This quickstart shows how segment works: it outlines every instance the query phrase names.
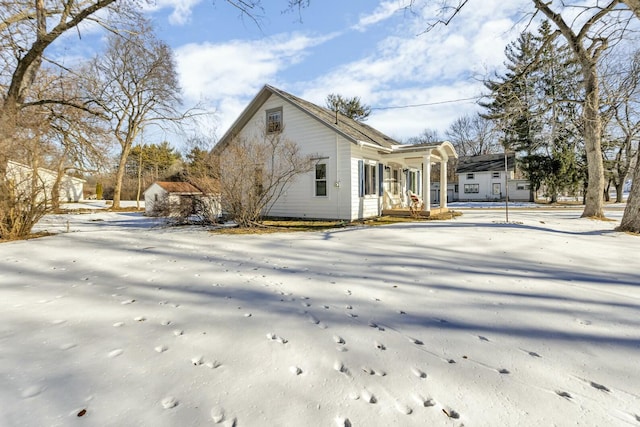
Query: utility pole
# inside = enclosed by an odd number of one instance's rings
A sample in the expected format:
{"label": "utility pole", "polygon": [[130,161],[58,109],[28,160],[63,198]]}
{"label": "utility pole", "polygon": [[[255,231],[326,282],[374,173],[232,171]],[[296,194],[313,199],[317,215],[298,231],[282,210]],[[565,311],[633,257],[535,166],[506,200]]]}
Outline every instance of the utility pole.
{"label": "utility pole", "polygon": [[506,193],[505,202],[505,207],[506,221],[508,224],[509,220],[509,189],[508,185],[509,179],[508,161],[508,157],[506,147],[504,151],[505,174],[505,195]]}

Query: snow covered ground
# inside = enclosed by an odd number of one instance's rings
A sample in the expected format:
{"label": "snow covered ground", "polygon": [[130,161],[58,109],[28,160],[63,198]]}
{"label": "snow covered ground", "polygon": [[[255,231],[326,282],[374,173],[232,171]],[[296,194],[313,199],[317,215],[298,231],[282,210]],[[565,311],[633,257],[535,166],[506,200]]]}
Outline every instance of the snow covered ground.
{"label": "snow covered ground", "polygon": [[640,282],[638,237],[613,231],[623,211],[610,211],[611,223],[579,218],[581,210],[513,210],[507,224],[501,211],[473,209],[454,220],[399,224],[377,227],[352,227],[323,232],[258,235],[216,235],[199,228],[163,228],[161,221],[132,213],[102,212],[46,216],[38,228],[61,233],[51,237],[0,244],[0,426],[420,426],[547,426],[554,425],[615,426],[640,425]]}

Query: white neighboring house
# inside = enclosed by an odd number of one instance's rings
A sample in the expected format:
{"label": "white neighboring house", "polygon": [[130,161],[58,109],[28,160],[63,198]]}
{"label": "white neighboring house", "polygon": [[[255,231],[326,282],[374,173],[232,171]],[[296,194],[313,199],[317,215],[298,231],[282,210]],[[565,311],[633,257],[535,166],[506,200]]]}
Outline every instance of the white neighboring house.
{"label": "white neighboring house", "polygon": [[[401,144],[370,126],[309,102],[266,84],[245,109],[213,149],[213,154],[219,154],[237,138],[246,140],[261,139],[265,133],[282,133],[284,137],[298,144],[303,155],[312,155],[316,161],[315,169],[309,173],[298,176],[271,208],[268,215],[277,217],[354,220],[379,216],[397,210],[408,211],[410,201],[407,195],[408,189],[419,195],[431,194],[431,164],[437,162],[442,164],[440,178],[443,190],[439,210],[446,211],[446,166],[449,159],[458,158],[455,150],[450,142],[407,145]],[[425,197],[421,214],[428,216],[432,209],[431,197]],[[255,171],[247,171],[248,180],[253,176]]]}
{"label": "white neighboring house", "polygon": [[193,214],[197,214],[198,209],[204,208],[208,210],[210,215],[217,217],[221,215],[221,210],[218,196],[212,195],[207,195],[193,185],[187,182],[178,182],[156,181],[149,186],[144,192],[145,206],[145,215],[150,216],[155,216],[168,213],[159,211],[160,208],[169,207],[168,215],[171,216],[179,212],[178,208],[182,208],[186,205],[190,205]]}
{"label": "white neighboring house", "polygon": [[[7,179],[13,182],[17,191],[24,192],[28,192],[32,185],[33,169],[27,165],[9,160],[7,163],[6,174]],[[86,181],[80,178],[64,175],[61,180],[59,191],[59,200],[62,202],[77,202],[83,200],[83,186]],[[52,197],[52,188],[58,176],[58,172],[42,168],[37,168],[37,176],[38,196],[39,201],[50,201]]]}
{"label": "white neighboring house", "polygon": [[501,153],[476,156],[461,157],[456,170],[459,186],[459,201],[493,201],[506,200],[506,179],[508,170],[508,193],[510,201],[529,201],[530,193],[530,182],[525,179],[515,179],[515,154],[511,153],[507,155],[507,172],[505,168],[505,154]]}

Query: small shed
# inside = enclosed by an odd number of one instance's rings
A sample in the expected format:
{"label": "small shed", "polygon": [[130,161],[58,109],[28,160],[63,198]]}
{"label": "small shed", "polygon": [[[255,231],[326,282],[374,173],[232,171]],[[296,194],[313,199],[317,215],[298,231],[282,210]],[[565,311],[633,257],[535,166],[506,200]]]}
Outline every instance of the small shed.
{"label": "small shed", "polygon": [[157,181],[149,186],[144,192],[145,206],[145,214],[149,216],[160,216],[163,212],[165,207],[171,206],[176,207],[184,204],[188,202],[191,203],[195,198],[204,195],[199,189],[187,182],[179,182]]}

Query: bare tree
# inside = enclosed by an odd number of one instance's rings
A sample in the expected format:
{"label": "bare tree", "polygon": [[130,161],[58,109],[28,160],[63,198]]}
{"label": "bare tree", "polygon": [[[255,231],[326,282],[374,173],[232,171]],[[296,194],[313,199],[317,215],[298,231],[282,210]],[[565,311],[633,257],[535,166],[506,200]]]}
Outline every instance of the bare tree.
{"label": "bare tree", "polygon": [[605,64],[603,75],[602,87],[603,103],[606,107],[602,117],[605,125],[605,135],[603,140],[604,156],[606,169],[607,187],[604,192],[607,199],[609,186],[613,184],[616,190],[616,203],[623,202],[623,190],[626,178],[631,170],[633,159],[636,155],[640,138],[640,51],[636,51],[628,68],[622,68],[618,57]]}
{"label": "bare tree", "polygon": [[218,153],[216,158],[217,184],[221,196],[222,210],[242,227],[256,226],[262,217],[268,215],[271,208],[287,188],[299,175],[313,170],[314,164],[312,157],[303,155],[298,145],[285,137],[282,132],[268,133],[264,131],[254,138],[248,139],[237,137]]}
{"label": "bare tree", "polygon": [[407,144],[438,143],[443,141],[437,129],[426,128],[422,131],[420,135],[413,137],[408,138],[405,142]]}
{"label": "bare tree", "polygon": [[478,115],[464,115],[455,120],[445,132],[448,139],[455,147],[460,156],[474,156],[501,152],[501,147],[497,142],[493,130],[493,126],[491,121]]}
{"label": "bare tree", "polygon": [[175,65],[170,48],[156,36],[149,22],[138,14],[129,24],[129,32],[109,35],[105,53],[94,60],[93,65],[94,74],[98,78],[91,91],[95,101],[109,118],[114,138],[120,146],[120,153],[113,198],[113,209],[119,208],[122,185],[127,159],[135,142],[144,128],[153,124],[159,125],[182,119],[186,116],[176,109],[180,105],[179,90]]}
{"label": "bare tree", "polygon": [[[626,31],[633,13],[639,19],[638,0],[609,0],[603,5],[597,4],[592,6],[581,4],[571,4],[563,1],[558,5],[554,5],[554,1],[532,0],[534,8],[554,23],[557,29],[556,34],[564,37],[580,63],[584,89],[583,112],[583,135],[585,142],[588,172],[588,183],[586,191],[585,206],[582,217],[604,218],[603,205],[604,174],[601,142],[602,128],[600,108],[598,62],[603,53],[613,43],[619,40]],[[448,25],[455,16],[468,4],[470,0],[444,0],[440,10],[442,14],[426,24],[427,32],[438,25]],[[576,11],[571,20],[566,20],[562,13],[568,10]],[[411,0],[409,8],[416,6],[422,0]]]}

